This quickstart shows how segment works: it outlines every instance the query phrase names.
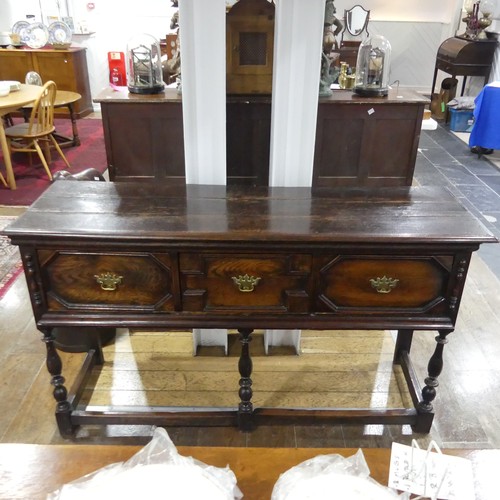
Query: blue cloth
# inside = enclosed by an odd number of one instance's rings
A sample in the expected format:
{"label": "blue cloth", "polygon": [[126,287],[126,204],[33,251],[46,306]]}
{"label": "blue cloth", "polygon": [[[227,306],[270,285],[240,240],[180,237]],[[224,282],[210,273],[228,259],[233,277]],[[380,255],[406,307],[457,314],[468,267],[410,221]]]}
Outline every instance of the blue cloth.
{"label": "blue cloth", "polygon": [[484,87],[480,94],[475,98],[474,123],[469,140],[469,146],[480,146],[484,148],[488,148],[500,150],[500,82],[495,82]]}

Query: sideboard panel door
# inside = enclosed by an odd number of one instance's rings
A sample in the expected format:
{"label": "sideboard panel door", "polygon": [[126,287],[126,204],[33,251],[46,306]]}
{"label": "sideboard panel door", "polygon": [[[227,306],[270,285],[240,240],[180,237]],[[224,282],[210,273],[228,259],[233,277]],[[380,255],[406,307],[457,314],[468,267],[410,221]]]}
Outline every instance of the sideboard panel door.
{"label": "sideboard panel door", "polygon": [[313,185],[320,187],[345,187],[364,186],[368,187],[411,186],[419,142],[424,106],[428,101],[415,92],[391,89],[388,97],[361,98],[349,91],[334,91],[333,97],[319,99],[313,175]]}
{"label": "sideboard panel door", "polygon": [[126,179],[147,180],[162,178],[168,178],[170,182],[185,184],[184,145],[182,122],[182,107],[181,102],[160,106],[161,113],[158,112],[158,105],[154,103],[125,103],[118,105],[102,106],[105,140],[110,176],[110,180],[117,181]]}

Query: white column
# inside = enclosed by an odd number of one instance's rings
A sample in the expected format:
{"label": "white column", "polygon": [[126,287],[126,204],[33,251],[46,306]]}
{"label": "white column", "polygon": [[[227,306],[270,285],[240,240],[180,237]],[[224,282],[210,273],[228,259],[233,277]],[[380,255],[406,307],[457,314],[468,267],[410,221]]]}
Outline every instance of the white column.
{"label": "white column", "polygon": [[[226,185],[226,23],[226,9],[225,0],[180,0],[179,5],[179,14],[181,53],[181,68],[183,115],[186,183],[192,184]],[[217,329],[193,329],[193,344],[194,356],[199,345],[223,345],[227,355],[227,330]]]}
{"label": "white column", "polygon": [[[276,14],[272,100],[271,141],[269,186],[311,186],[312,181],[321,60],[325,4],[325,0],[277,0],[276,5]],[[265,330],[264,341],[266,355],[270,346],[285,345],[293,346],[300,355],[301,330]]]}
{"label": "white column", "polygon": [[187,184],[209,184],[224,185],[226,181],[226,88],[225,84],[226,74],[225,39],[226,9],[225,0],[180,0],[179,5],[179,17],[181,48],[181,67],[183,114],[186,180]]}
{"label": "white column", "polygon": [[269,182],[271,186],[311,186],[312,177],[321,61],[325,0],[278,0],[276,4],[276,15],[272,104],[270,167]]}

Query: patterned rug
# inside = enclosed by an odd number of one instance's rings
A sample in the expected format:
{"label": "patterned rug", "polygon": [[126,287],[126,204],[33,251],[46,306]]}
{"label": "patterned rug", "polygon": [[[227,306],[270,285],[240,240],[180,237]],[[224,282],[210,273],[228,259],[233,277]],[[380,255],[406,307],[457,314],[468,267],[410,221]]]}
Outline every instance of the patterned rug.
{"label": "patterned rug", "polygon": [[[32,155],[33,165],[29,165],[29,155],[25,153],[16,153],[11,157],[17,186],[17,190],[11,190],[0,184],[0,205],[17,206],[29,206],[36,200],[51,183],[41,163],[36,154]],[[91,167],[95,168],[102,173],[107,169],[107,164],[103,134],[102,120],[95,118],[77,119],[77,126],[81,142],[81,146],[62,149],[71,166],[70,173],[76,173]],[[56,119],[55,123],[57,132],[64,135],[71,136],[71,123],[69,119]],[[54,173],[60,170],[67,170],[67,167],[57,152],[53,150],[52,155],[51,172]],[[5,178],[5,172],[2,154],[0,149],[0,167]],[[21,118],[15,118],[17,124]]]}
{"label": "patterned rug", "polygon": [[[22,271],[22,265],[19,252],[18,247],[10,244],[8,237],[0,234],[0,301]],[[17,218],[16,217],[4,216],[0,216],[0,232],[8,225]]]}

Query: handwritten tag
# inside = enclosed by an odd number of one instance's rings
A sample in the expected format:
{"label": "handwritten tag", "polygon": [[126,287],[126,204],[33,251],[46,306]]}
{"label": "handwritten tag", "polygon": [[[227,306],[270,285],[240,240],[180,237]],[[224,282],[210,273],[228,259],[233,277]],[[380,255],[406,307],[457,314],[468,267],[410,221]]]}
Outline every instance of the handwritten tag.
{"label": "handwritten tag", "polygon": [[467,500],[475,497],[473,482],[472,465],[470,461],[464,458],[452,456],[421,449],[417,447],[393,443],[392,447],[388,486],[395,489],[430,498],[437,498],[445,500]]}

